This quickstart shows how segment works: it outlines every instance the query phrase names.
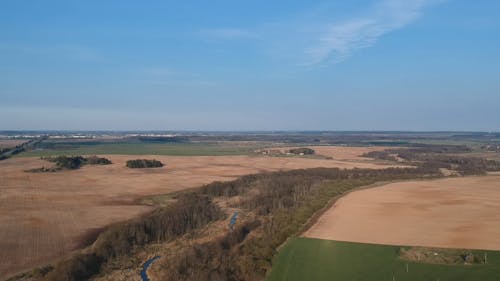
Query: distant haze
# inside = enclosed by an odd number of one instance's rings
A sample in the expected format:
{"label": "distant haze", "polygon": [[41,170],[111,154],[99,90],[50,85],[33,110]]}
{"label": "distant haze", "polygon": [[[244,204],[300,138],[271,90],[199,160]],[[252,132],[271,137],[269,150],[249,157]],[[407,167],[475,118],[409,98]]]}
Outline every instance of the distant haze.
{"label": "distant haze", "polygon": [[263,1],[101,1],[84,1],[8,1],[0,5],[0,130],[46,129],[89,130],[413,130],[500,131],[500,16],[500,0],[465,1],[451,0]]}

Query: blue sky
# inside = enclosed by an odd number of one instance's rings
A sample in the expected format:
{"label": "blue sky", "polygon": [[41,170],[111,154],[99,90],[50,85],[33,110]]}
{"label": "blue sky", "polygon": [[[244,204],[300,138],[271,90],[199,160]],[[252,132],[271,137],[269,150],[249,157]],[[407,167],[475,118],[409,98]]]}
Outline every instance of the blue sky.
{"label": "blue sky", "polygon": [[141,130],[467,130],[500,131],[500,16],[500,0],[426,0],[276,1],[0,1],[0,129]]}

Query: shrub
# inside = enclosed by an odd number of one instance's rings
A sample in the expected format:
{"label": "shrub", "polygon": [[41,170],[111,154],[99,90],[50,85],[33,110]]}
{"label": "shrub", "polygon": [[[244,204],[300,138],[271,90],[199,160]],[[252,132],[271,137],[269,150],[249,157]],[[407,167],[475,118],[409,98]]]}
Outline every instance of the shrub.
{"label": "shrub", "polygon": [[55,163],[57,167],[68,169],[77,169],[81,167],[84,164],[85,160],[82,156],[56,156],[58,157],[44,158],[47,160]]}
{"label": "shrub", "polygon": [[103,259],[94,254],[77,254],[69,259],[61,262],[57,264],[55,268],[47,274],[46,281],[79,281],[88,280],[90,277],[99,272],[101,266],[103,262]]}
{"label": "shrub", "polygon": [[58,156],[54,157],[47,157],[42,159],[52,162],[56,164],[56,168],[52,168],[46,169],[43,168],[39,169],[34,169],[30,172],[52,172],[63,169],[68,169],[72,170],[77,169],[84,165],[107,165],[113,163],[108,159],[95,156],[86,157],[78,156]]}
{"label": "shrub", "polygon": [[113,163],[109,160],[109,159],[101,157],[94,156],[90,156],[90,157],[85,158],[85,164],[92,165],[108,165]]}
{"label": "shrub", "polygon": [[315,151],[313,149],[309,148],[293,148],[295,149],[290,149],[289,152],[293,154],[300,155],[311,155],[315,154]]}
{"label": "shrub", "polygon": [[163,167],[163,163],[157,160],[139,159],[135,159],[137,160],[129,160],[126,162],[126,166],[130,168],[150,168]]}

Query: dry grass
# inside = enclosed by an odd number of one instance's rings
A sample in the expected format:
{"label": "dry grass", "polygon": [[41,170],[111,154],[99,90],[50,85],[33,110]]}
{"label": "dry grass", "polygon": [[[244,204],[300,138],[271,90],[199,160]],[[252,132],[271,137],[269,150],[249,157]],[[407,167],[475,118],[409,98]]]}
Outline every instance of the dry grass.
{"label": "dry grass", "polygon": [[[365,168],[380,168],[385,167],[368,161],[336,160],[293,158],[237,156],[177,157],[144,155],[140,157],[159,160],[166,164],[166,167],[150,169],[130,169],[125,167],[125,162],[138,156],[103,155],[114,163],[104,166],[86,166],[78,170],[49,173],[26,173],[25,170],[44,166],[49,167],[51,163],[35,158],[13,158],[0,162],[0,276],[7,276],[54,261],[81,246],[82,241],[96,230],[114,222],[131,218],[147,211],[152,208],[138,203],[142,197],[155,194],[163,194],[195,187],[217,180],[221,181],[230,180],[242,175],[259,172],[318,167]],[[349,147],[335,149],[348,154]]]}
{"label": "dry grass", "polygon": [[0,148],[11,148],[21,144],[27,141],[28,140],[24,140],[6,139],[0,139]]}
{"label": "dry grass", "polygon": [[479,177],[469,177],[451,178],[427,181],[414,181],[388,184],[380,187],[353,192],[342,198],[318,219],[317,223],[304,233],[306,237],[356,242],[396,245],[403,245],[444,248],[459,248],[500,250],[500,214],[498,207],[500,203],[500,176],[496,175]]}
{"label": "dry grass", "polygon": [[334,146],[298,146],[296,147],[283,147],[269,148],[269,150],[279,151],[284,154],[291,149],[302,147],[312,148],[315,152],[315,155],[319,156],[323,156],[334,160],[345,161],[364,162],[368,162],[373,163],[373,159],[360,156],[365,153],[373,151],[382,151],[391,147],[376,146],[378,147],[356,147]]}

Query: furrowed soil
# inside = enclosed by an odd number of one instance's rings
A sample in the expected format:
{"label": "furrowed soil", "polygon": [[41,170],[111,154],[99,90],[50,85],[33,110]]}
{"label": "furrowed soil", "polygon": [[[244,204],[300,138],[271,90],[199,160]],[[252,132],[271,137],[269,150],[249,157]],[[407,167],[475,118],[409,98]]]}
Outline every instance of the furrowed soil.
{"label": "furrowed soil", "polygon": [[[28,173],[24,170],[42,167],[50,167],[52,163],[31,157],[12,158],[0,162],[0,280],[33,267],[40,266],[56,261],[74,250],[84,246],[83,242],[99,230],[113,222],[130,219],[153,208],[139,203],[144,196],[169,193],[199,186],[214,181],[231,180],[243,175],[265,171],[271,171],[318,167],[361,168],[381,168],[388,167],[363,159],[358,159],[359,155],[365,152],[365,148],[340,147],[331,149],[330,153],[336,152],[352,155],[351,159],[344,158],[337,160],[273,157],[229,156],[191,156],[187,157],[173,156],[143,155],[137,156],[103,155],[114,163],[103,166],[85,166],[78,170],[49,173]],[[130,169],[125,167],[125,161],[139,158],[156,159],[161,161],[166,165],[162,168],[144,169]]]}
{"label": "furrowed soil", "polygon": [[316,223],[304,233],[304,237],[343,241],[393,245],[402,245],[444,248],[458,248],[500,250],[500,175],[448,178],[444,179],[423,181],[413,181],[387,184],[383,186],[353,192],[340,199],[318,219]]}

